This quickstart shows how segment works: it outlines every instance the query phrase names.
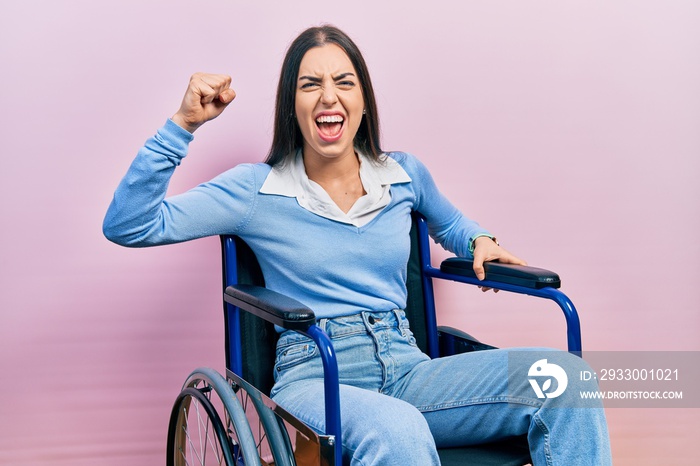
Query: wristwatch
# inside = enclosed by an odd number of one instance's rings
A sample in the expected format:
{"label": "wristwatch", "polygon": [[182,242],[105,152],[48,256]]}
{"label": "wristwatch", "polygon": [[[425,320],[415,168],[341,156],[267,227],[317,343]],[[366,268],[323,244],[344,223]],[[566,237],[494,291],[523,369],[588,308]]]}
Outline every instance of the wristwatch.
{"label": "wristwatch", "polygon": [[468,247],[469,253],[473,254],[475,246],[475,240],[480,237],[487,237],[493,240],[496,244],[496,245],[500,246],[500,245],[495,236],[489,234],[483,233],[479,234],[478,234],[469,240]]}

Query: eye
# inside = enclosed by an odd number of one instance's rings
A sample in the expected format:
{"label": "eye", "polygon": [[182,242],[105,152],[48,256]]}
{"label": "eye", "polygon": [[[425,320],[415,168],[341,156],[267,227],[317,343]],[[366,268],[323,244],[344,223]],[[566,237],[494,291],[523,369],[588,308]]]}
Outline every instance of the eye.
{"label": "eye", "polygon": [[352,81],[345,80],[343,81],[339,81],[337,84],[337,85],[340,89],[344,89],[348,90],[353,88],[355,87],[355,83]]}
{"label": "eye", "polygon": [[313,89],[319,87],[319,84],[317,83],[312,82],[309,82],[302,84],[300,87],[301,90],[308,90]]}

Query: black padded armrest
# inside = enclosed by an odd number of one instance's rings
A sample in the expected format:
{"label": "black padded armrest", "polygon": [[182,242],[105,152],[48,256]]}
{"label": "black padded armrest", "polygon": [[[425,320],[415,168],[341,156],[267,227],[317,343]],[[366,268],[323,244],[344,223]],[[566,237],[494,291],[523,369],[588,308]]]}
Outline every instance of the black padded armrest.
{"label": "black padded armrest", "polygon": [[[558,288],[562,285],[559,275],[554,272],[544,269],[534,267],[509,264],[504,264],[496,262],[485,262],[484,267],[486,275],[485,279],[490,281],[515,285],[536,289],[547,287]],[[443,272],[468,277],[477,278],[473,270],[473,260],[464,258],[450,257],[441,263],[440,270]]]}
{"label": "black padded armrest", "polygon": [[224,300],[229,303],[283,328],[304,331],[316,323],[315,315],[312,310],[295,300],[289,297],[263,287],[242,284],[229,286],[225,289]]}

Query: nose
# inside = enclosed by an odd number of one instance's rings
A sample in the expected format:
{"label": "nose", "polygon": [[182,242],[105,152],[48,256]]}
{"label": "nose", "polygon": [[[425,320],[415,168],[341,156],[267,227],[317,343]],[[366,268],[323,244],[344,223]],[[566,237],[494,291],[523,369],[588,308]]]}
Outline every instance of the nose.
{"label": "nose", "polygon": [[335,87],[331,84],[332,85],[326,85],[322,86],[321,93],[321,102],[326,105],[331,105],[337,103],[337,96]]}

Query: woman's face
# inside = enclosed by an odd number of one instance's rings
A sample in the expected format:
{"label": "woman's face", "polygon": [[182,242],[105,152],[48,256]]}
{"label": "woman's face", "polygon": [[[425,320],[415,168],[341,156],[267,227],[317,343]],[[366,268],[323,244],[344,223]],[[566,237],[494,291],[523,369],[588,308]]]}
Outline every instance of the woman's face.
{"label": "woman's face", "polygon": [[358,76],[347,54],[338,46],[333,43],[307,50],[300,64],[295,101],[295,110],[297,121],[304,139],[304,155],[334,158],[354,154],[353,142],[363,116],[364,104],[363,94]]}

